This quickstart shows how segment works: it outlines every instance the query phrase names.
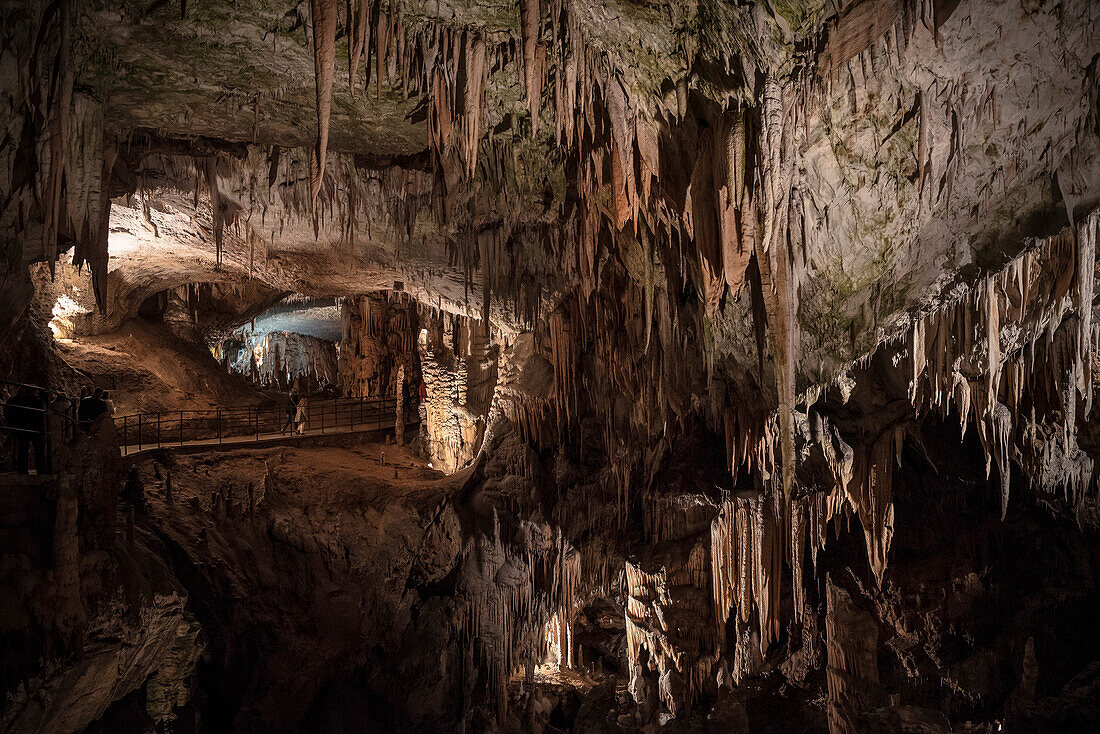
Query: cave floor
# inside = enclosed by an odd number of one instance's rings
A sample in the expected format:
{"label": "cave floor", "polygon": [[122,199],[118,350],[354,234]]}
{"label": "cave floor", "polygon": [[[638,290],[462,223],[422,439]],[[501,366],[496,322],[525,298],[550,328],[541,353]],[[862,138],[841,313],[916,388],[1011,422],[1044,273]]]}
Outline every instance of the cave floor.
{"label": "cave floor", "polygon": [[272,396],[257,388],[240,376],[225,371],[197,339],[188,339],[178,333],[174,325],[135,318],[122,324],[119,329],[105,334],[58,340],[59,353],[68,365],[111,393],[118,416],[139,412],[182,410],[202,410],[250,405],[272,400]]}
{"label": "cave floor", "polygon": [[[210,509],[212,495],[231,485],[253,484],[259,492],[269,471],[272,478],[269,486],[276,486],[281,496],[299,506],[317,506],[393,500],[398,497],[436,497],[451,484],[448,476],[429,467],[427,463],[406,447],[378,442],[364,442],[352,447],[314,446],[310,447],[284,446],[261,448],[254,447],[172,455],[171,461],[173,503],[197,503],[204,510]],[[140,457],[136,464],[143,477],[147,499],[156,504],[166,501],[165,473],[159,470],[157,457]]]}
{"label": "cave floor", "polygon": [[[146,443],[119,446],[123,456],[132,456],[136,454],[167,448],[177,447],[218,449],[224,447],[244,447],[249,446],[265,448],[275,445],[288,445],[311,439],[359,434],[372,434],[393,426],[382,427],[372,422],[363,425],[307,429],[300,434],[291,430],[270,432],[248,435],[201,439],[179,442],[173,442],[167,439],[158,443]],[[407,430],[410,434],[415,430],[413,422]]]}

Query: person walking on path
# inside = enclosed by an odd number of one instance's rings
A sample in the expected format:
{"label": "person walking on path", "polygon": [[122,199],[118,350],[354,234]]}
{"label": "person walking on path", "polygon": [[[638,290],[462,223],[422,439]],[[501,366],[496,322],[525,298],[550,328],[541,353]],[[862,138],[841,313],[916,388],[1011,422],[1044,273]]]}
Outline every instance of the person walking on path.
{"label": "person walking on path", "polygon": [[308,399],[303,397],[298,403],[295,417],[296,427],[296,431],[299,435],[303,435],[308,418]]}
{"label": "person walking on path", "polygon": [[291,392],[289,398],[286,408],[287,418],[286,422],[281,430],[284,434],[295,422],[297,414],[297,410],[299,403],[299,397],[296,392]]}

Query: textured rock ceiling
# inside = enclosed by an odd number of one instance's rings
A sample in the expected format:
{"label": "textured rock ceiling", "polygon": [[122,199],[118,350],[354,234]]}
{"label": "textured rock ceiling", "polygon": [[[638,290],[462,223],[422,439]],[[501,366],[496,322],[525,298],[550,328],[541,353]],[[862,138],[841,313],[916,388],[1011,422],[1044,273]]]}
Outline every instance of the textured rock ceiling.
{"label": "textured rock ceiling", "polygon": [[[940,2],[650,3],[344,3],[103,2],[72,8],[70,23],[56,32],[72,38],[72,118],[60,124],[65,142],[65,213],[25,232],[22,260],[75,243],[76,261],[111,270],[97,293],[113,324],[155,290],[190,281],[258,280],[275,290],[333,296],[400,287],[424,303],[460,314],[488,314],[499,328],[522,332],[549,310],[595,308],[639,370],[655,336],[663,359],[693,342],[706,375],[791,413],[797,394],[834,379],[887,338],[905,334],[916,317],[953,302],[1038,237],[1054,234],[1095,207],[1099,182],[1095,3]],[[668,409],[674,388],[657,379],[650,387]],[[105,239],[90,224],[111,211]],[[127,198],[104,207],[98,188]],[[594,331],[575,311],[572,333]]]}
{"label": "textured rock ceiling", "polygon": [[[182,18],[178,2],[141,2],[95,2],[82,31],[84,44],[97,50],[93,55],[100,63],[92,82],[107,96],[108,124],[122,134],[138,126],[173,134],[208,136],[227,141],[304,147],[310,145],[315,132],[313,55],[307,43],[308,3],[245,1],[236,3],[190,2]],[[425,148],[425,125],[408,120],[415,103],[387,84],[382,96],[348,91],[346,36],[342,39],[330,136],[333,150],[387,155],[415,153]]]}
{"label": "textured rock ceiling", "polygon": [[[792,3],[774,15],[765,7],[704,3],[688,8],[593,2],[575,10],[575,26],[622,82],[630,115],[637,114],[640,151],[643,126],[668,127],[675,138],[684,127],[674,86],[691,66],[690,86],[705,98],[735,105],[750,92],[738,79],[753,64],[766,73],[793,71],[806,62],[805,44],[815,39],[824,47],[808,89],[786,103],[786,116],[796,119],[795,216],[804,237],[794,256],[803,270],[798,315],[804,333],[802,371],[831,371],[867,350],[903,313],[977,272],[968,266],[994,267],[1021,247],[1027,234],[1054,232],[1066,220],[1064,199],[1085,212],[1095,203],[1097,184],[1093,4],[1073,3],[1027,13],[1015,2],[944,4],[927,28],[916,10],[893,2],[843,3],[836,17],[830,3]],[[106,127],[121,134],[143,127],[168,138],[203,136],[217,141],[306,148],[315,134],[314,85],[307,5],[282,2],[189,3],[182,19],[177,3],[96,3],[78,25],[83,48],[95,48],[79,77],[106,97]],[[247,225],[279,260],[279,288],[352,293],[403,279],[454,304],[465,301],[439,241],[457,237],[453,228],[423,227],[424,249],[402,248],[384,222],[363,228],[376,277],[353,279],[358,252],[326,274],[318,263],[344,234],[345,201],[316,239],[302,202],[271,201],[259,216],[252,196],[267,161],[251,152],[241,174],[224,194],[249,214]],[[428,132],[423,120],[430,98],[417,90],[414,71],[394,71],[377,95],[377,67],[367,92],[361,68],[354,95],[348,88],[348,38],[341,5],[329,150],[385,160],[388,156],[426,154]],[[414,2],[401,5],[405,58],[415,57],[414,35],[444,28],[472,30],[514,52],[521,17],[512,4]],[[523,115],[522,85],[514,69],[489,69],[484,129],[499,125],[507,114]],[[554,143],[506,133],[488,137],[530,158],[526,173],[539,178],[528,196],[553,183]],[[746,299],[726,299],[727,349],[740,354]],[[538,209],[511,200],[514,210],[483,212],[479,225],[524,224]],[[286,281],[297,263],[304,274],[298,288]],[[437,269],[450,284],[415,272]],[[209,247],[208,227],[192,244]],[[159,244],[175,241],[169,224]],[[390,191],[366,193],[384,199]]]}
{"label": "textured rock ceiling", "polygon": [[[725,432],[781,437],[780,455],[793,458],[796,403],[810,408],[818,387],[844,377],[853,363],[960,298],[1035,241],[1077,223],[1095,206],[1099,184],[1095,3],[1023,4],[996,1],[745,4],[522,3],[518,4],[354,3],[107,3],[74,10],[75,87],[66,180],[83,183],[87,204],[68,196],[78,262],[110,266],[97,295],[112,325],[159,289],[194,282],[257,280],[275,291],[341,296],[383,289],[405,290],[427,306],[489,319],[512,334],[536,327],[542,313],[559,312],[572,339],[587,341],[607,332],[613,391],[643,389],[653,403],[630,421],[649,434],[657,416],[685,418],[699,403],[692,384],[722,382],[705,414],[750,411]],[[79,223],[110,211],[107,242],[84,243]],[[108,180],[115,206],[91,205],[95,184]],[[564,395],[569,365],[559,365],[559,396]],[[778,416],[778,428],[759,427],[768,413]],[[785,462],[784,486],[790,488],[794,461]]]}

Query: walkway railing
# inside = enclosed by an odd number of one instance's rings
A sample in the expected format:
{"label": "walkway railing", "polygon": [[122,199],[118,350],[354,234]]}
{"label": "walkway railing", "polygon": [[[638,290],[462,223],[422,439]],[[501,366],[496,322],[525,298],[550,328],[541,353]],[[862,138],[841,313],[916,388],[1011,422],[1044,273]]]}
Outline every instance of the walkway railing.
{"label": "walkway railing", "polygon": [[12,467],[24,474],[29,470],[29,452],[33,446],[35,459],[33,463],[37,474],[51,474],[54,469],[53,464],[54,442],[70,439],[77,424],[76,416],[77,404],[61,392],[36,385],[0,379],[0,434],[10,435],[15,443],[16,456],[12,457]]}
{"label": "walkway railing", "polygon": [[[211,441],[240,443],[250,438],[258,441],[285,432],[289,435],[296,428],[284,405],[268,404],[245,407],[198,411],[173,411],[140,413],[114,418],[123,454],[164,446],[177,446],[199,441]],[[371,398],[308,398],[305,430],[311,435],[393,427],[396,418],[397,396],[382,396]],[[413,403],[411,415],[417,414]]]}

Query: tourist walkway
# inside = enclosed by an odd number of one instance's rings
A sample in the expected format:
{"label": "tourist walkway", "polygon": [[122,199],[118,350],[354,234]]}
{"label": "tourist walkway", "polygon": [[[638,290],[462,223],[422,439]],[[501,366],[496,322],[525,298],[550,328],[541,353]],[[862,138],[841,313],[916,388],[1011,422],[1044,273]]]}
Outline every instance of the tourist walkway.
{"label": "tourist walkway", "polygon": [[[307,404],[307,419],[303,434],[297,434],[287,423],[288,416],[284,407],[273,405],[248,406],[240,408],[196,411],[147,412],[114,418],[123,456],[172,447],[205,447],[286,444],[319,437],[372,432],[394,428],[397,409],[397,396],[383,396],[372,398],[310,398]],[[414,406],[406,406],[406,425],[415,424],[418,418]]]}

